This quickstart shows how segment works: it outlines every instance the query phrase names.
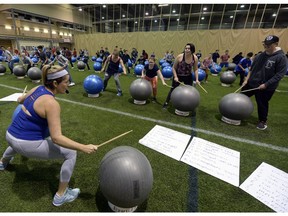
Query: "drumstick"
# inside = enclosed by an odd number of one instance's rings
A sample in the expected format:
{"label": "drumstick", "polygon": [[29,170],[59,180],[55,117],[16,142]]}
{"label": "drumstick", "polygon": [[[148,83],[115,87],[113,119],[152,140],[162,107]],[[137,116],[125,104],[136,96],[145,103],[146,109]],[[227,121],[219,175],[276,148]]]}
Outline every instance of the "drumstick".
{"label": "drumstick", "polygon": [[22,94],[23,96],[25,93],[27,88],[27,84]]}
{"label": "drumstick", "polygon": [[209,93],[204,89],[206,88],[202,87],[202,86],[199,82],[198,84],[205,93]]}
{"label": "drumstick", "polygon": [[131,130],[115,137],[110,139],[110,140],[104,142],[97,146],[98,148],[107,144],[125,135],[133,131],[134,130]]}
{"label": "drumstick", "polygon": [[179,81],[176,81],[179,83],[184,86],[187,86],[185,84]]}
{"label": "drumstick", "polygon": [[259,87],[255,88],[242,91],[240,91],[242,92],[240,93],[247,92],[259,89]]}
{"label": "drumstick", "polygon": [[234,93],[236,93],[245,85],[243,85],[237,89]]}

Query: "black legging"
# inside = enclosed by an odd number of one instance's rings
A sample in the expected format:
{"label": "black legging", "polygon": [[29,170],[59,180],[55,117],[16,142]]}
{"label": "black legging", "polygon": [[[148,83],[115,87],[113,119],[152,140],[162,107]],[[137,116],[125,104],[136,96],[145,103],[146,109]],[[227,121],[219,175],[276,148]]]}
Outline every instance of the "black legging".
{"label": "black legging", "polygon": [[170,100],[171,96],[172,93],[174,89],[180,85],[179,81],[180,82],[183,82],[184,84],[192,86],[193,81],[192,80],[192,75],[188,76],[178,76],[179,83],[178,81],[177,83],[174,79],[174,76],[173,78],[172,87],[169,92],[167,97],[166,100],[165,104],[168,104]]}
{"label": "black legging", "polygon": [[28,72],[28,70],[33,66],[30,64],[28,64],[26,71],[26,75]]}
{"label": "black legging", "polygon": [[72,60],[72,58],[69,58],[69,60],[71,67],[74,67]]}

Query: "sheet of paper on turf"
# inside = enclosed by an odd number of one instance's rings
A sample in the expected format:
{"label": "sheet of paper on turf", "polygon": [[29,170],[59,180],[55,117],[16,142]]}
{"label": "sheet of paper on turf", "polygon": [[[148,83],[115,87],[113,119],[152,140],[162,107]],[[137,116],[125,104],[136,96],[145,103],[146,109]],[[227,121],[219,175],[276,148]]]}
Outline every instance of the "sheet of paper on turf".
{"label": "sheet of paper on turf", "polygon": [[263,162],[241,185],[240,188],[272,209],[277,212],[288,213],[288,174],[283,171]]}
{"label": "sheet of paper on turf", "polygon": [[239,185],[240,161],[240,152],[230,149],[197,137],[193,137],[191,142],[181,159],[183,162],[224,181],[238,187]]}
{"label": "sheet of paper on turf", "polygon": [[16,102],[19,97],[22,96],[23,93],[16,93],[12,94],[3,98],[0,99],[0,101],[15,101]]}
{"label": "sheet of paper on turf", "polygon": [[184,152],[190,138],[190,136],[186,134],[161,126],[157,125],[147,133],[143,138],[139,140],[139,143],[159,152],[163,154],[179,161]]}

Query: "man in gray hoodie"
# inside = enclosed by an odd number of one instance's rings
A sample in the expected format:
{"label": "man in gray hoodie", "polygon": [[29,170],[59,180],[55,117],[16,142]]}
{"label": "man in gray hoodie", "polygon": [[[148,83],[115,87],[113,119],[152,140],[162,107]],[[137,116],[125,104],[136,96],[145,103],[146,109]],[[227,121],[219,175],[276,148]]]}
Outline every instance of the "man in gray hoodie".
{"label": "man in gray hoodie", "polygon": [[243,93],[250,97],[254,95],[257,103],[258,111],[258,116],[259,122],[256,128],[260,130],[265,130],[267,127],[267,120],[269,105],[269,101],[272,97],[280,81],[284,76],[287,70],[288,64],[287,60],[284,53],[278,45],[279,37],[272,35],[268,35],[263,42],[263,45],[265,50],[262,54],[257,55],[252,64],[251,69],[248,74],[246,79],[243,83],[242,91],[252,89],[256,89],[249,91]]}

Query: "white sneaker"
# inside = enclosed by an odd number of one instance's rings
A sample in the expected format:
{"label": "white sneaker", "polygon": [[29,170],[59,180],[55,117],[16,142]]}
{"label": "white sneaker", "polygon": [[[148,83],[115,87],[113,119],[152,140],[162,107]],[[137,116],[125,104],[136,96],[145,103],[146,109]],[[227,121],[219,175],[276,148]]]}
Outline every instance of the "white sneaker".
{"label": "white sneaker", "polygon": [[75,86],[75,84],[76,83],[72,82],[67,86],[72,87],[70,86]]}
{"label": "white sneaker", "polygon": [[75,189],[69,188],[67,188],[63,195],[61,197],[58,195],[56,193],[53,199],[53,205],[56,206],[60,206],[65,203],[67,202],[71,202],[75,200],[78,196],[80,193],[80,189],[78,188],[73,188]]}

